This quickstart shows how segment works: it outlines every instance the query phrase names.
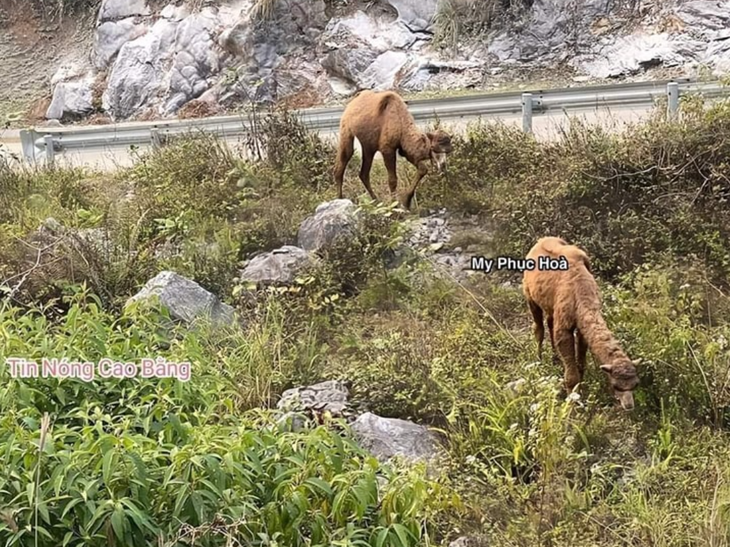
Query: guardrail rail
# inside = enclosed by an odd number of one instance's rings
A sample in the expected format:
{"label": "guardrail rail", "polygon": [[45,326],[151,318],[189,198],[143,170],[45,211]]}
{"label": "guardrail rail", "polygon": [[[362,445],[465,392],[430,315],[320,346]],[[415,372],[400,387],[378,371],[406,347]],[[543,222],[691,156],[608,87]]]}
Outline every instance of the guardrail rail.
{"label": "guardrail rail", "polygon": [[[668,112],[671,116],[677,111],[680,94],[699,93],[706,98],[718,98],[730,95],[730,90],[717,82],[699,82],[686,79],[682,80],[644,82],[533,91],[470,95],[450,98],[413,100],[407,101],[410,110],[417,122],[426,122],[437,116],[442,120],[450,120],[505,115],[522,115],[523,131],[531,132],[533,117],[560,111],[567,114],[600,108],[653,106],[659,97],[667,97]],[[24,158],[29,161],[53,161],[56,153],[70,151],[136,145],[159,146],[166,138],[196,130],[208,131],[227,138],[242,137],[250,131],[246,114],[187,120],[165,120],[149,122],[131,122],[100,126],[45,127],[22,130],[20,134]],[[328,132],[337,132],[343,106],[305,109],[297,111],[307,129]]]}

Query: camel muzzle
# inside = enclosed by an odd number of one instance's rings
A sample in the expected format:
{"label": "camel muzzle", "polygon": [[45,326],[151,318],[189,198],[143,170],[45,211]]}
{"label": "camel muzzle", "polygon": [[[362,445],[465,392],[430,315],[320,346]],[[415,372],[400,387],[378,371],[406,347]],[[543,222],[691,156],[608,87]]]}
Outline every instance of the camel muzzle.
{"label": "camel muzzle", "polygon": [[432,160],[432,164],[438,173],[445,173],[447,168],[447,154],[443,153],[432,153],[431,160]]}
{"label": "camel muzzle", "polygon": [[623,392],[615,392],[615,396],[621,405],[622,409],[626,411],[630,411],[634,409],[634,402],[633,393],[630,391],[625,391]]}

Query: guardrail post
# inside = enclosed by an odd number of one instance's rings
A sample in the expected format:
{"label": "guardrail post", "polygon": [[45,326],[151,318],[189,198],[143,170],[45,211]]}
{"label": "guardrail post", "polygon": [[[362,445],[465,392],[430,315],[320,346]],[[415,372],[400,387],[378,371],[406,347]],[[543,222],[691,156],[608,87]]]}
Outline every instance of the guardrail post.
{"label": "guardrail post", "polygon": [[532,122],[533,106],[532,93],[522,93],[522,125],[524,133],[532,133]]}
{"label": "guardrail post", "polygon": [[155,150],[159,149],[162,145],[162,140],[159,131],[159,129],[155,127],[150,130],[151,141],[152,149]]}
{"label": "guardrail post", "polygon": [[675,119],[678,110],[679,100],[679,84],[676,82],[671,82],[667,84],[667,94],[668,98],[667,109],[667,115],[669,119]]}
{"label": "guardrail post", "polygon": [[25,129],[19,132],[21,143],[22,152],[25,160],[28,161],[34,162],[36,158],[36,149],[35,145],[36,135],[34,131]]}
{"label": "guardrail post", "polygon": [[52,167],[54,163],[55,157],[55,152],[54,147],[53,136],[49,134],[46,134],[43,139],[44,139],[46,150],[46,161],[48,167]]}

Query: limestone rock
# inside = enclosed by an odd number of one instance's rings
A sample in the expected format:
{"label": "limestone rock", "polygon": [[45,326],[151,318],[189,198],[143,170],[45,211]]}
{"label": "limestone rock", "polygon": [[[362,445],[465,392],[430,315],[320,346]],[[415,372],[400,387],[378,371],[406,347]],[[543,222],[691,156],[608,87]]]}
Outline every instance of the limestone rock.
{"label": "limestone rock", "polygon": [[57,83],[55,86],[51,103],[46,113],[46,118],[59,120],[71,117],[81,117],[88,114],[93,111],[93,95],[92,91],[93,79],[89,77],[85,77],[76,81],[64,82]]}
{"label": "limestone rock", "polygon": [[161,95],[165,87],[166,76],[165,63],[170,54],[177,24],[164,19],[159,19],[148,33],[132,41],[126,42],[121,48],[108,79],[107,88],[102,97],[103,108],[116,119],[129,117]]}
{"label": "limestone rock", "polygon": [[358,48],[345,48],[334,50],[328,53],[322,62],[323,67],[333,76],[338,77],[348,82],[354,83],[357,87],[364,88],[362,81],[361,76],[370,65],[374,62],[378,55],[377,53],[370,49],[362,47]]}
{"label": "limestone rock", "polygon": [[375,60],[362,74],[361,78],[363,89],[384,90],[390,89],[396,86],[396,79],[400,71],[404,69],[409,59],[409,55],[401,51],[388,51],[378,56]]}
{"label": "limestone rock", "polygon": [[578,57],[577,64],[582,70],[594,77],[605,78],[634,74],[655,66],[675,66],[682,63],[685,59],[685,55],[680,51],[687,46],[687,42],[672,37],[666,33],[652,35],[641,33],[617,39],[615,44],[603,50],[591,59],[583,62]]}
{"label": "limestone rock", "polygon": [[264,285],[274,284],[283,285],[292,283],[298,273],[310,263],[309,255],[301,248],[293,246],[285,246],[273,251],[261,254],[251,259],[241,273],[240,278],[242,282],[254,283]]}
{"label": "limestone rock", "polygon": [[425,427],[406,420],[391,418],[384,418],[368,412],[358,417],[352,425],[352,431],[360,445],[382,461],[386,461],[396,456],[413,461],[421,460],[432,463],[439,455],[438,443],[434,435]]}
{"label": "limestone rock", "polygon": [[209,88],[208,78],[219,71],[219,59],[215,49],[216,43],[214,39],[215,30],[220,21],[210,9],[203,12],[189,16],[180,23],[177,29],[175,39],[175,53],[170,74],[169,99],[165,107],[165,113],[169,114],[175,111],[185,103],[199,96]]}
{"label": "limestone rock", "polygon": [[321,413],[328,412],[334,417],[342,417],[347,413],[349,392],[347,387],[342,381],[331,380],[305,387],[299,387],[286,390],[277,404],[278,409],[291,412],[312,412]]}
{"label": "limestone rock", "polygon": [[678,7],[675,12],[685,25],[699,32],[710,30],[716,31],[726,29],[730,26],[730,1],[726,0],[721,1],[713,0],[690,0],[682,3]]}
{"label": "limestone rock", "polygon": [[119,20],[124,18],[136,16],[150,15],[150,10],[145,0],[103,0],[99,12],[99,22]]}
{"label": "limestone rock", "polygon": [[357,228],[356,206],[349,199],[337,199],[332,201],[323,203],[318,206],[314,214],[303,221],[298,232],[298,246],[307,251],[316,252],[332,245],[341,238],[354,235]]}
{"label": "limestone rock", "polygon": [[438,0],[384,0],[389,4],[398,12],[399,20],[403,22],[410,30],[415,32],[422,31],[427,31],[431,29],[432,23],[437,11],[438,4]]}
{"label": "limestone rock", "polygon": [[93,54],[95,67],[100,70],[106,68],[119,51],[124,44],[141,36],[147,32],[147,27],[143,24],[137,23],[134,18],[129,18],[117,21],[107,21],[100,24],[96,29]]}
{"label": "limestone rock", "polygon": [[235,321],[234,308],[222,302],[214,295],[196,283],[171,271],[163,271],[148,281],[142,289],[127,301],[127,306],[136,301],[143,301],[158,297],[160,304],[168,310],[172,318],[189,324],[201,318],[208,318],[216,325],[230,325]]}

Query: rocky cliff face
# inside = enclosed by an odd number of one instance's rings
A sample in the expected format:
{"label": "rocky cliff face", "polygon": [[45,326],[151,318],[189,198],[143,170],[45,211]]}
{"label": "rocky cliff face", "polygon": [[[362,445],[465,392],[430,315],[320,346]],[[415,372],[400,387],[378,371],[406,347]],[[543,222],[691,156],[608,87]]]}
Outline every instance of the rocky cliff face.
{"label": "rocky cliff face", "polygon": [[102,112],[114,120],[217,112],[241,102],[286,101],[295,106],[307,106],[336,98],[344,98],[362,88],[416,90],[435,88],[479,87],[502,71],[568,67],[579,79],[632,76],[657,67],[669,67],[690,75],[705,69],[719,76],[730,70],[730,1],[678,0],[643,2],[636,0],[533,0],[516,19],[504,21],[486,36],[459,44],[458,52],[438,48],[432,41],[438,0],[377,0],[368,4],[318,0],[194,0],[163,5],[156,0],[102,0],[95,26],[92,51],[84,58],[72,56],[61,65],[52,80],[53,100],[45,116],[52,119],[66,119]]}

